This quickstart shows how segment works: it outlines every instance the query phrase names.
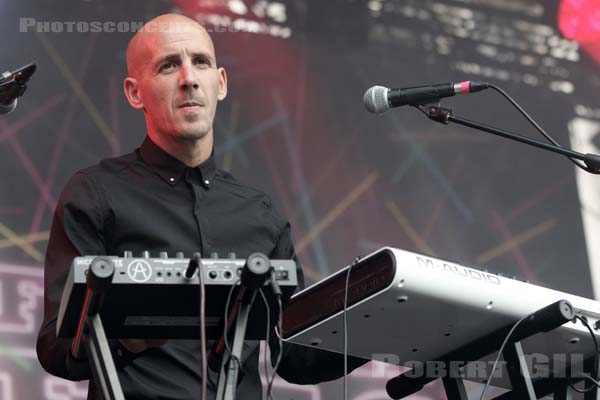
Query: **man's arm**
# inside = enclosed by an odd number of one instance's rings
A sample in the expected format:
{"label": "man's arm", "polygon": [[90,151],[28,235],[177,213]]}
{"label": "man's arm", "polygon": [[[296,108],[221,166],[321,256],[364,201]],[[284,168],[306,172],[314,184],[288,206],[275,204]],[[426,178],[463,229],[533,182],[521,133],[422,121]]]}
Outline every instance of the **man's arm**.
{"label": "man's arm", "polygon": [[39,361],[45,370],[53,375],[72,380],[82,380],[91,378],[91,373],[86,361],[76,361],[69,354],[71,339],[57,338],[56,333],[57,314],[64,286],[74,257],[82,255],[102,255],[106,253],[102,233],[105,226],[106,208],[96,189],[85,174],[80,172],[72,177],[60,197],[54,215],[45,260],[44,289],[44,319],[39,332],[36,347]]}
{"label": "man's arm", "polygon": [[[327,351],[290,343],[283,343],[283,353],[277,374],[290,383],[299,384],[313,384],[338,379],[344,375],[344,359],[342,354]],[[288,223],[280,235],[278,243],[274,251],[270,254],[270,258],[277,259],[292,259],[296,262],[298,279],[298,290],[302,290],[304,286],[304,277],[303,272],[295,252]],[[277,336],[274,332],[271,336],[270,344],[272,363],[274,364],[279,352]],[[348,373],[370,361],[354,357],[348,356]]]}

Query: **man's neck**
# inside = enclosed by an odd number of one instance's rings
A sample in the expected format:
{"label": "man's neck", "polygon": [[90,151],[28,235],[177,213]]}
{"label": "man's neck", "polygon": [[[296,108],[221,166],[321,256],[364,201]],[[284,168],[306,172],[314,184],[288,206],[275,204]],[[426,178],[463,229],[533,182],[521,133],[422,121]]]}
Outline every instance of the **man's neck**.
{"label": "man's neck", "polygon": [[195,167],[201,164],[210,157],[212,150],[212,133],[210,132],[200,139],[190,140],[181,139],[166,135],[160,135],[149,133],[150,139],[159,147],[183,163],[190,167]]}

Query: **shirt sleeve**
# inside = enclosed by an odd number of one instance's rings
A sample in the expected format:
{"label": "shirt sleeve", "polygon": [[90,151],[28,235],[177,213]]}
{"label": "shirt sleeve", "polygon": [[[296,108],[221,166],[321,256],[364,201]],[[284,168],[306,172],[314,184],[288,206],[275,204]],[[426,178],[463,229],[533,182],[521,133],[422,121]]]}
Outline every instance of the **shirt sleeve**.
{"label": "shirt sleeve", "polygon": [[82,255],[102,255],[106,253],[102,234],[106,217],[101,199],[94,185],[82,171],[72,177],[60,196],[54,215],[45,260],[44,289],[44,318],[38,334],[36,348],[39,361],[46,371],[56,376],[71,380],[83,380],[92,377],[87,361],[78,361],[70,356],[71,339],[57,338],[57,315],[64,286],[74,257]]}
{"label": "shirt sleeve", "polygon": [[[283,349],[282,358],[276,373],[288,382],[295,384],[313,384],[338,379],[344,375],[344,358],[342,354],[295,344],[283,342]],[[302,290],[304,286],[304,276],[292,242],[290,225],[288,222],[281,233],[276,247],[270,255],[271,259],[292,259],[296,262],[298,279],[298,290]],[[273,365],[279,353],[279,346],[276,334],[272,333],[270,342],[271,360]],[[348,373],[370,361],[348,355]]]}

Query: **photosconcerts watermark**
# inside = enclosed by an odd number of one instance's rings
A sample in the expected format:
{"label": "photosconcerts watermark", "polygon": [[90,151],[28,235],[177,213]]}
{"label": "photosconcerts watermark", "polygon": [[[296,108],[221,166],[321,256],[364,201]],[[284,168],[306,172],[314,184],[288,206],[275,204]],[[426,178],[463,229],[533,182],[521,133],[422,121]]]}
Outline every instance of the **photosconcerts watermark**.
{"label": "photosconcerts watermark", "polygon": [[[374,365],[371,370],[372,378],[391,378],[399,374],[385,367],[386,364],[402,365],[405,370],[404,374],[409,378],[461,378],[471,380],[486,380],[491,372],[494,361],[451,361],[447,362],[439,361],[416,361],[400,362],[398,355],[388,354],[372,354],[372,360],[381,362]],[[583,374],[584,354],[555,354],[549,357],[545,354],[534,353],[525,355],[525,359],[531,379],[546,378],[559,378],[576,377]],[[506,370],[506,362],[500,359],[493,374],[494,378],[502,378]]]}
{"label": "photosconcerts watermark", "polygon": [[[39,21],[34,18],[21,17],[19,23],[19,32],[24,33],[32,32],[39,33],[134,33],[141,31],[150,32],[187,32],[195,28],[189,24],[180,22],[154,21],[147,22],[137,21]],[[233,33],[244,32],[286,39],[292,36],[292,29],[286,26],[262,22],[244,18],[231,18],[227,16],[220,16],[215,14],[205,15],[197,15],[196,20],[210,33],[220,33],[229,32]]]}
{"label": "photosconcerts watermark", "polygon": [[163,21],[159,22],[127,21],[39,21],[34,18],[25,17],[21,17],[19,21],[19,32],[24,33],[32,32],[41,33],[134,33],[139,31],[154,32],[185,32],[192,29],[189,24]]}

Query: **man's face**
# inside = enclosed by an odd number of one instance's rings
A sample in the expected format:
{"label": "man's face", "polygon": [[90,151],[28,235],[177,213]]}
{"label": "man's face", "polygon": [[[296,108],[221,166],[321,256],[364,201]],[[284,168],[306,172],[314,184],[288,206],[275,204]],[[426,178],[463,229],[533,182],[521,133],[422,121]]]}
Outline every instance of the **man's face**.
{"label": "man's face", "polygon": [[169,135],[173,139],[196,140],[212,134],[212,126],[218,100],[222,100],[226,94],[226,76],[223,68],[217,68],[213,46],[208,35],[199,28],[189,25],[190,29],[170,32],[156,32],[144,38],[142,45],[145,50],[140,54],[147,54],[147,59],[136,62],[137,70],[136,77],[140,108],[144,109],[149,130],[158,135]]}

